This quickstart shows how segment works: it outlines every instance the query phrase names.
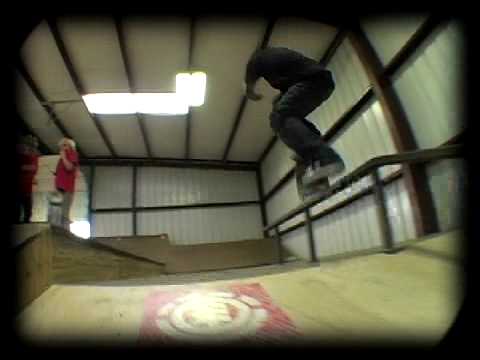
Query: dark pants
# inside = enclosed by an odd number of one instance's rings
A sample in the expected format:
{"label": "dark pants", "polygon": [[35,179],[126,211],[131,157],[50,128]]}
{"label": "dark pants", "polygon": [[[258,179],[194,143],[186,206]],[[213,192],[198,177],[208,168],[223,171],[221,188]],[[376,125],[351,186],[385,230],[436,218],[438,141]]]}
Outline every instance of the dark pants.
{"label": "dark pants", "polygon": [[[19,197],[19,202],[17,205],[16,221],[20,223],[29,223],[32,215],[32,198],[31,194],[21,194]],[[22,218],[22,208],[23,210],[23,221]]]}
{"label": "dark pants", "polygon": [[270,123],[273,130],[286,146],[290,148],[308,163],[319,158],[319,154],[327,150],[331,151],[329,146],[323,141],[321,133],[314,125],[304,118],[314,110],[329,97],[333,91],[335,86],[330,74],[324,73],[319,75],[297,83],[289,88],[274,100],[273,107],[270,117]]}

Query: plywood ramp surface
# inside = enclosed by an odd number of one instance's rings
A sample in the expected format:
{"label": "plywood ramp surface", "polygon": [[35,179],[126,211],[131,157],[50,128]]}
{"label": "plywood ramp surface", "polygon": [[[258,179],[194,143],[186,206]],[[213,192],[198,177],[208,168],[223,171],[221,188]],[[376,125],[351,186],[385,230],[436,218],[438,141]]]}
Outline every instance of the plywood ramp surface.
{"label": "plywood ramp surface", "polygon": [[256,239],[192,245],[176,245],[169,242],[167,234],[157,236],[106,238],[98,238],[94,241],[110,247],[166,264],[166,273],[184,273],[211,270],[227,269],[276,263],[276,242],[272,239]]}
{"label": "plywood ramp surface", "polygon": [[271,264],[277,262],[276,251],[276,243],[271,239],[257,239],[210,244],[204,244],[187,246],[186,245],[170,247],[169,260],[166,264],[166,269],[167,273],[179,273],[234,268]]}
{"label": "plywood ramp surface", "polygon": [[114,249],[125,252],[161,263],[165,263],[168,259],[168,252],[171,245],[166,234],[160,234],[157,236],[138,236],[122,237],[94,238],[95,242]]}
{"label": "plywood ramp surface", "polygon": [[114,252],[110,249],[101,247],[84,240],[57,231],[52,232],[53,256],[53,270],[52,281],[55,283],[77,283],[87,281],[103,281],[155,276],[164,273],[164,265],[152,262],[147,259],[135,258],[126,253],[122,253]]}
{"label": "plywood ramp surface", "polygon": [[136,345],[141,335],[141,325],[145,316],[147,299],[159,292],[172,292],[181,289],[207,289],[216,290],[235,285],[259,284],[278,307],[291,319],[302,339],[312,341],[316,344],[348,344],[363,340],[368,342],[403,341],[412,344],[434,345],[440,341],[454,322],[464,297],[463,269],[460,263],[426,255],[414,250],[406,250],[393,255],[377,254],[324,264],[319,266],[287,273],[232,280],[183,285],[145,286],[53,286],[27,308],[17,319],[21,334],[27,339],[54,341],[72,339],[87,343],[104,342]]}

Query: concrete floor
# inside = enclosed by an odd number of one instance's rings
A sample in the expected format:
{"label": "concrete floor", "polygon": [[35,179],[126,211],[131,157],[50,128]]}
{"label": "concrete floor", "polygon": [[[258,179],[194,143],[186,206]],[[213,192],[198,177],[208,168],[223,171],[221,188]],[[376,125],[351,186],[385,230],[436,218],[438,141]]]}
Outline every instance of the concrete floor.
{"label": "concrete floor", "polygon": [[420,245],[421,249],[413,247],[393,255],[378,254],[331,262],[325,262],[318,266],[294,270],[288,272],[245,278],[193,283],[177,285],[130,284],[120,284],[69,286],[53,285],[17,317],[18,333],[27,341],[45,341],[52,345],[63,340],[77,341],[81,344],[137,344],[145,311],[145,299],[157,291],[170,291],[202,289],[218,290],[233,284],[260,284],[275,304],[291,319],[302,339],[315,344],[338,344],[362,341],[377,343],[403,341],[430,345],[434,345],[440,341],[454,321],[463,299],[464,276],[461,264],[455,257],[437,256],[436,252],[448,252],[457,248],[458,240],[455,236],[448,235],[423,241]]}

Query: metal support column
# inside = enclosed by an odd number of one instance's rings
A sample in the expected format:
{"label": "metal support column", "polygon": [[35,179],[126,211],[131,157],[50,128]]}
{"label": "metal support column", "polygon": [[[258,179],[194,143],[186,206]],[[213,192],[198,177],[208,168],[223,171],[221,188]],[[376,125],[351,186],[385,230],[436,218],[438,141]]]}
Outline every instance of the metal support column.
{"label": "metal support column", "polygon": [[306,208],[305,211],[305,222],[307,233],[309,244],[311,262],[318,262],[316,251],[314,238],[310,208]]}
{"label": "metal support column", "polygon": [[281,241],[281,237],[280,236],[278,227],[275,227],[274,229],[275,233],[275,237],[277,241],[277,249],[278,259],[278,263],[281,264],[284,262],[283,259],[283,253]]}
{"label": "metal support column", "polygon": [[373,186],[375,199],[378,217],[380,225],[381,231],[382,240],[386,253],[393,253],[394,249],[392,230],[389,222],[387,208],[381,180],[377,168],[372,172]]}
{"label": "metal support column", "polygon": [[136,236],[137,234],[137,218],[136,199],[137,179],[137,166],[133,166],[133,171],[132,192],[132,223],[133,235]]}

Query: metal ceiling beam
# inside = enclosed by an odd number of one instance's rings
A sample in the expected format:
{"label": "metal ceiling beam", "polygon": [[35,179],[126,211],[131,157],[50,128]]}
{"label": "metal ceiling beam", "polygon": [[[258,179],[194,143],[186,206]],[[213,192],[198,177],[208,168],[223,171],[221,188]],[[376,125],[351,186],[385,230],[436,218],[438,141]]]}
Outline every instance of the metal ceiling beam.
{"label": "metal ceiling beam", "polygon": [[148,166],[169,167],[192,168],[217,169],[228,170],[256,171],[258,167],[256,162],[224,162],[220,160],[201,160],[193,159],[189,160],[183,159],[161,158],[114,158],[116,159],[108,158],[88,158],[81,161],[81,165],[110,166]]}
{"label": "metal ceiling beam", "polygon": [[[55,21],[51,19],[47,19],[46,21],[54,38],[55,42],[64,62],[68,72],[72,80],[77,91],[81,96],[86,94],[85,88],[82,85],[80,80],[75,71],[72,63],[68,54],[64,43],[59,30]],[[86,110],[100,134],[102,138],[113,157],[117,157],[117,155],[110,140],[98,118],[97,118],[95,114],[91,114],[88,110],[85,103],[82,101],[84,103]]]}
{"label": "metal ceiling beam", "polygon": [[[191,16],[190,21],[190,33],[189,31],[190,37],[189,43],[188,60],[188,67],[189,71],[191,70],[193,58],[194,42],[195,38],[195,34],[196,18]],[[190,107],[188,113],[186,117],[186,129],[185,152],[185,158],[188,159],[190,158],[191,140],[191,109]]]}
{"label": "metal ceiling beam", "polygon": [[[361,27],[358,23],[355,29],[349,33],[348,37],[358,57],[364,68],[368,78],[373,87],[375,95],[379,102],[396,148],[400,152],[409,151],[419,149],[412,130],[399,98],[394,90],[390,80],[385,74],[382,64],[372,45]],[[417,165],[403,164],[405,183],[413,214],[417,236],[423,236],[438,230],[438,220],[436,219],[434,206],[432,196],[429,190],[428,179],[424,168]]]}
{"label": "metal ceiling beam", "polygon": [[[332,41],[324,54],[320,60],[319,63],[326,67],[330,61],[336,51],[343,41],[347,35],[347,31],[345,28],[341,28],[337,31],[336,35]],[[277,141],[278,137],[274,135],[266,147],[262,154],[258,160],[260,164],[266,157]]]}
{"label": "metal ceiling beam", "polygon": [[[120,49],[129,88],[130,92],[136,92],[137,88],[132,75],[129,57],[127,56],[126,43],[124,29],[121,23],[121,19],[117,16],[115,16],[114,21]],[[141,131],[142,138],[147,152],[147,156],[150,158],[152,157],[152,153],[150,143],[147,135],[145,121],[144,117],[141,114],[137,113],[136,116],[139,127]]]}
{"label": "metal ceiling beam", "polygon": [[[248,100],[246,96],[247,95],[243,95],[240,104],[228,141],[223,155],[223,161],[226,161],[235,137],[242,118],[245,107]],[[265,48],[267,45],[271,36],[275,24],[278,18],[274,18],[269,20],[261,43],[260,48]]]}
{"label": "metal ceiling beam", "polygon": [[[69,133],[55,113],[54,109],[50,105],[49,103],[43,95],[38,87],[33,80],[21,59],[18,59],[17,64],[17,68],[19,72],[26,82],[39,102],[48,114],[50,118],[61,133],[63,137],[67,137],[73,139],[72,135]],[[78,143],[76,147],[78,152],[81,157],[85,157],[85,154]],[[35,135],[37,138],[39,136]]]}

